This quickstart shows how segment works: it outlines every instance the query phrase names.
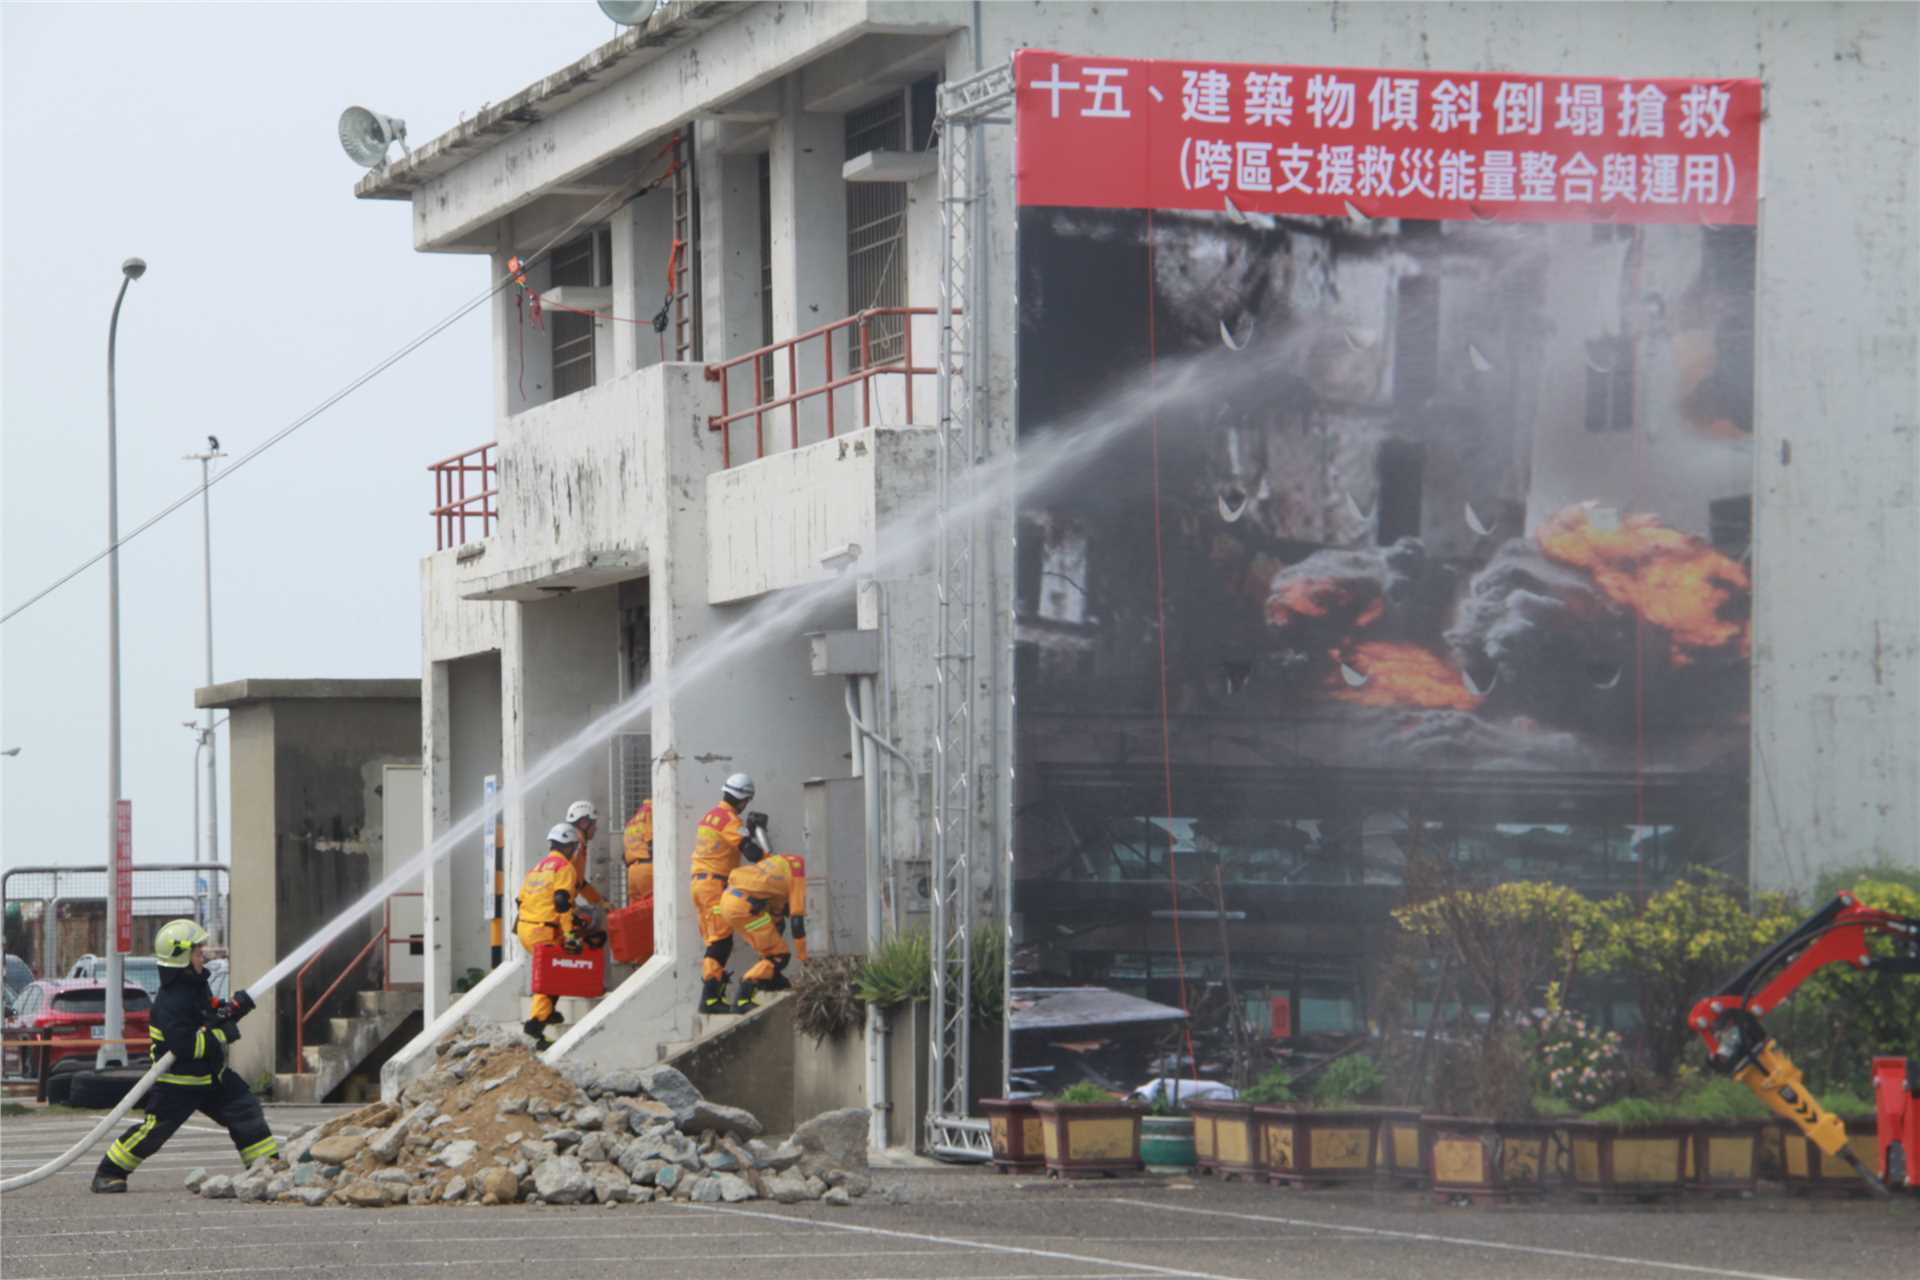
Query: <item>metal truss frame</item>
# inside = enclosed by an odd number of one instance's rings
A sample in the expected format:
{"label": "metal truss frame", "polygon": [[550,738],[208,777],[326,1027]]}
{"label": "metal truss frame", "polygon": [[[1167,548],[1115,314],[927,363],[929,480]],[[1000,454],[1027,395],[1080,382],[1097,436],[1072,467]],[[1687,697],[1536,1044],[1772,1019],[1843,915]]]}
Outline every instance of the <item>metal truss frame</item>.
{"label": "metal truss frame", "polygon": [[982,799],[976,753],[982,724],[992,724],[977,658],[982,538],[973,471],[984,450],[986,370],[980,366],[988,324],[983,257],[987,220],[984,129],[1010,122],[1015,78],[1009,62],[941,86],[939,107],[939,195],[943,229],[938,362],[939,496],[936,683],[937,705],[932,836],[932,965],[927,1149],[947,1158],[984,1160],[991,1154],[986,1122],[971,1117],[972,932]]}

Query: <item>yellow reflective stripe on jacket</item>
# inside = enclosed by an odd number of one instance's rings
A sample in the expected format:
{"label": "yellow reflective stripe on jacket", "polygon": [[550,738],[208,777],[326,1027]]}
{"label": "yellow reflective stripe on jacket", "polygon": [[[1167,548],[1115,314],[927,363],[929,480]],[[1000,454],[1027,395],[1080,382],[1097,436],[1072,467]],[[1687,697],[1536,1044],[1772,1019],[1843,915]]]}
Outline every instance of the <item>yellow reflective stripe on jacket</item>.
{"label": "yellow reflective stripe on jacket", "polygon": [[223,1028],[211,1028],[214,1037],[223,1045],[227,1044],[227,1036]]}
{"label": "yellow reflective stripe on jacket", "polygon": [[194,1058],[199,1059],[204,1058],[206,1053],[205,1036],[205,1027],[196,1030],[194,1045]]}
{"label": "yellow reflective stripe on jacket", "polygon": [[764,914],[747,922],[746,929],[752,931],[766,928],[770,925],[772,919],[770,914]]}
{"label": "yellow reflective stripe on jacket", "polygon": [[210,1086],[213,1082],[213,1075],[192,1076],[169,1073],[160,1075],[157,1079],[158,1083],[175,1085],[194,1086]]}
{"label": "yellow reflective stripe on jacket", "polygon": [[157,1026],[149,1025],[149,1036],[151,1041],[164,1041],[164,1035]]}

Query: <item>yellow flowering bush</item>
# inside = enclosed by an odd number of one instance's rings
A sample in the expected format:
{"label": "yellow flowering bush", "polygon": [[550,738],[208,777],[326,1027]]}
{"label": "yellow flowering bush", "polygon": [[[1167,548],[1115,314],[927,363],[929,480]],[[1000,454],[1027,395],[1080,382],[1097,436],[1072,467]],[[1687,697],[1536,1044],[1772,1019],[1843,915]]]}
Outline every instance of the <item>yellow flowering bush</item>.
{"label": "yellow flowering bush", "polygon": [[1394,910],[1393,917],[1406,933],[1428,940],[1451,954],[1489,1008],[1488,1036],[1530,1006],[1534,994],[1557,979],[1564,983],[1578,969],[1581,955],[1590,944],[1599,918],[1594,904],[1573,889],[1545,882],[1508,882],[1481,889],[1455,889]]}
{"label": "yellow flowering bush", "polygon": [[1592,969],[1626,978],[1635,990],[1650,1067],[1662,1079],[1670,1079],[1694,1035],[1685,1019],[1693,1004],[1731,977],[1794,925],[1799,915],[1783,896],[1761,895],[1750,910],[1734,882],[1722,875],[1704,872],[1678,882],[1638,904],[1623,895],[1599,905],[1599,929],[1588,955]]}

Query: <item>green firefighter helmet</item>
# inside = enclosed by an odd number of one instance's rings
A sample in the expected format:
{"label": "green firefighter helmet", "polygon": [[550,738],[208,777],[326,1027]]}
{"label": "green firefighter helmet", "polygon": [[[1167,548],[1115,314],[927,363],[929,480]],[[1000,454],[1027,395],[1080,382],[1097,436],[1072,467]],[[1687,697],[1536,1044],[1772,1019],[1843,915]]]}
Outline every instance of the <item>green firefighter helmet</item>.
{"label": "green firefighter helmet", "polygon": [[161,967],[176,968],[188,965],[192,948],[208,943],[210,935],[207,930],[192,919],[182,918],[168,922],[157,932],[155,940],[155,953],[157,962]]}

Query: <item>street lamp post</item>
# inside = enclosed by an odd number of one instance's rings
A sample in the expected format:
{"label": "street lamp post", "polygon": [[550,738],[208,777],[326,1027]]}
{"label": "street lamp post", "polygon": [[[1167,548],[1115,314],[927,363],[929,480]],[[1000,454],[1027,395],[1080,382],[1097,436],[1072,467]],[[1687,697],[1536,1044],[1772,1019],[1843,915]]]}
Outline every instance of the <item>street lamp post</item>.
{"label": "street lamp post", "polygon": [[119,829],[118,816],[121,797],[121,721],[118,524],[117,505],[117,435],[115,365],[118,320],[129,284],[145,275],[146,262],[131,256],[122,263],[123,278],[110,319],[107,377],[108,576],[109,586],[108,619],[108,713],[109,733],[107,831],[107,949],[108,963],[104,1039],[97,1056],[97,1066],[123,1065],[126,1060],[125,1045],[118,1043],[124,1036],[123,979],[124,963],[118,944],[120,917],[132,907],[120,899],[115,853]]}
{"label": "street lamp post", "polygon": [[[207,439],[207,450],[185,455],[186,460],[199,460],[202,470],[203,543],[203,599],[205,643],[205,685],[210,686],[214,683],[211,578],[210,501],[210,461],[227,456],[220,451],[218,438],[210,435]],[[219,862],[217,803],[217,779],[214,708],[206,709],[202,742],[206,749],[205,862]]]}

